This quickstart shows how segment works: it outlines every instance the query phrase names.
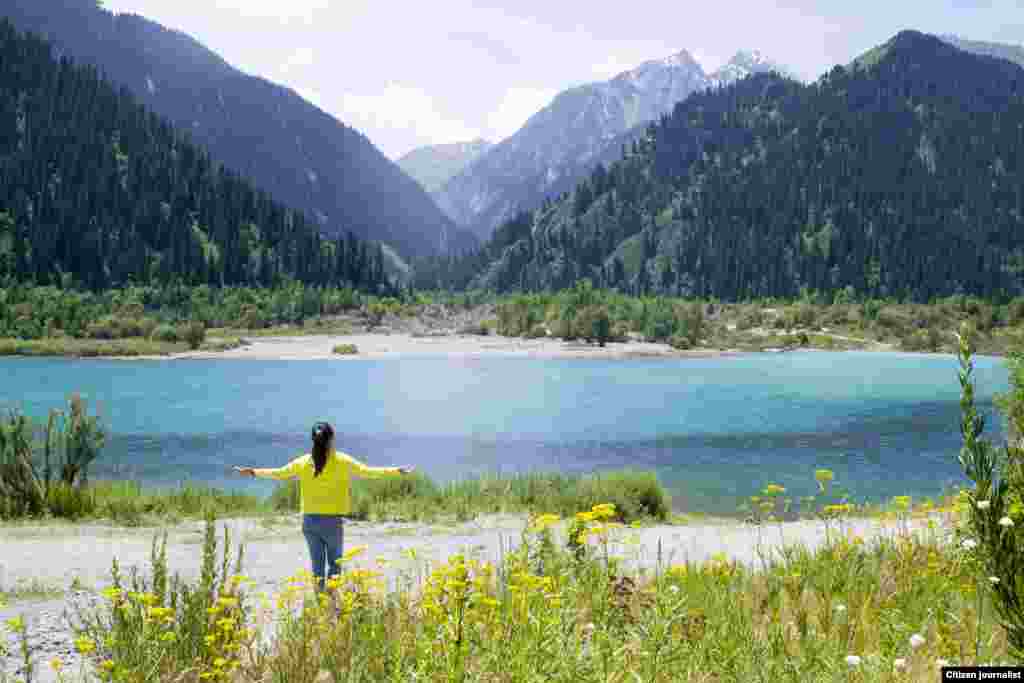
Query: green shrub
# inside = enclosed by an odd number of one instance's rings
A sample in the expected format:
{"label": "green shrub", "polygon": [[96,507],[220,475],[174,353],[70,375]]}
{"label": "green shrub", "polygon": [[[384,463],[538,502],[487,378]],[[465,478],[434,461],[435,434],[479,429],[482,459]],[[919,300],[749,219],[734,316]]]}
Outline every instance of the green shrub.
{"label": "green shrub", "polygon": [[615,505],[619,521],[628,523],[646,516],[661,520],[666,520],[671,512],[671,503],[667,494],[658,481],[655,473],[631,471],[627,470],[605,474],[597,474],[580,479],[576,484],[573,502],[576,511],[583,510],[602,503],[611,503]]}
{"label": "green shrub", "polygon": [[179,341],[179,331],[175,326],[168,324],[161,324],[155,328],[151,336],[152,341],[156,341],[170,343],[174,343]]}
{"label": "green shrub", "polygon": [[184,339],[188,344],[190,349],[195,350],[199,349],[205,339],[206,333],[206,328],[205,324],[199,321],[191,321],[186,326],[184,332]]}
{"label": "green shrub", "polygon": [[787,310],[784,314],[786,321],[786,327],[790,329],[800,327],[815,329],[817,328],[817,314],[815,308],[809,304],[799,304]]}
{"label": "green shrub", "polygon": [[676,334],[686,337],[691,347],[697,346],[705,331],[704,310],[702,304],[695,302],[688,304],[678,304],[675,309],[676,319]]}
{"label": "green shrub", "polygon": [[1013,325],[1018,325],[1024,323],[1024,297],[1015,297],[1008,306],[1008,322]]}
{"label": "green shrub", "polygon": [[765,317],[760,308],[755,306],[742,312],[737,319],[736,324],[736,330],[743,331],[763,326]]}
{"label": "green shrub", "polygon": [[630,332],[631,330],[629,322],[619,320],[612,325],[611,340],[615,342],[623,343],[628,341]]}
{"label": "green shrub", "polygon": [[893,311],[888,309],[882,309],[877,316],[874,322],[881,328],[892,332],[899,333],[905,329],[905,320],[903,319]]}
{"label": "green shrub", "polygon": [[546,327],[541,323],[536,324],[527,332],[525,336],[529,339],[546,338],[548,335]]}
{"label": "green shrub", "polygon": [[342,344],[333,346],[332,353],[339,355],[354,355],[358,354],[358,350],[356,345],[352,344]]}
{"label": "green shrub", "polygon": [[92,339],[96,339],[111,340],[120,338],[120,329],[115,320],[110,317],[88,323],[85,329],[85,336]]}
{"label": "green shrub", "polygon": [[688,350],[692,348],[692,345],[688,337],[681,335],[674,335],[669,340],[669,345],[678,350]]}
{"label": "green shrub", "polygon": [[89,466],[98,455],[105,441],[106,433],[98,418],[89,415],[85,404],[76,393],[70,397],[68,412],[52,410],[42,432],[41,443],[32,439],[36,429],[31,419],[15,411],[11,412],[6,420],[0,422],[0,517],[36,516],[44,513],[77,515],[86,513],[88,504],[75,489],[86,483]]}
{"label": "green shrub", "polygon": [[58,482],[48,490],[46,500],[46,506],[49,513],[56,517],[72,519],[76,519],[92,515],[96,509],[95,498],[87,488],[82,486],[71,486],[63,482]]}
{"label": "green shrub", "polygon": [[586,307],[578,313],[571,323],[576,337],[582,338],[588,343],[596,342],[603,347],[611,337],[611,324],[607,309],[601,305],[592,305]]}
{"label": "green shrub", "polygon": [[830,326],[843,326],[851,323],[851,317],[849,307],[841,304],[833,304],[827,308],[822,320],[823,323]]}

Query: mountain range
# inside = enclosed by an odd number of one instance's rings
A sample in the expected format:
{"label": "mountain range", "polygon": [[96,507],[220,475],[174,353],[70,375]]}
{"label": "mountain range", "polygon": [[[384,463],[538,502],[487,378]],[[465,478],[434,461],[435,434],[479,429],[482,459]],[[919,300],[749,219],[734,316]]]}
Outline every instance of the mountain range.
{"label": "mountain range", "polygon": [[411,177],[421,184],[429,193],[434,193],[441,189],[445,183],[491,147],[494,143],[481,139],[477,139],[472,141],[423,146],[415,149],[399,158],[396,163]]}
{"label": "mountain range", "polygon": [[492,147],[448,181],[435,195],[440,206],[457,224],[486,240],[500,224],[510,219],[518,209],[535,209],[547,198],[570,191],[600,163],[609,163],[622,156],[622,147],[642,132],[643,125],[669,112],[675,104],[696,91],[723,86],[754,73],[777,71],[784,74],[789,72],[754,50],[739,52],[725,65],[709,75],[687,51],[683,50],[664,59],[648,61],[609,80],[571,88],[557,95],[551,103],[535,114],[515,134]]}
{"label": "mountain range", "polygon": [[963,293],[999,298],[1024,295],[1024,74],[1021,66],[1006,59],[965,51],[931,35],[907,30],[844,67],[838,65],[809,86],[776,74],[756,74],[720,88],[701,91],[676,104],[669,115],[648,126],[631,150],[607,169],[600,165],[572,191],[504,223],[482,249],[423,276],[446,287],[511,291],[559,290],[587,277],[599,285],[639,294],[665,294],[734,300],[763,297],[794,297],[802,294],[890,296],[920,301]]}
{"label": "mountain range", "polygon": [[460,234],[423,188],[386,157],[363,135],[307,102],[290,89],[237,70],[191,37],[136,15],[112,13],[101,8],[95,0],[0,0],[0,16],[7,16],[19,30],[30,30],[51,42],[58,56],[68,55],[99,68],[106,78],[132,92],[142,103],[190,134],[193,140],[207,148],[214,159],[242,173],[281,202],[304,212],[330,237],[352,231],[357,237],[382,241],[407,258],[437,253],[444,245],[459,244]]}

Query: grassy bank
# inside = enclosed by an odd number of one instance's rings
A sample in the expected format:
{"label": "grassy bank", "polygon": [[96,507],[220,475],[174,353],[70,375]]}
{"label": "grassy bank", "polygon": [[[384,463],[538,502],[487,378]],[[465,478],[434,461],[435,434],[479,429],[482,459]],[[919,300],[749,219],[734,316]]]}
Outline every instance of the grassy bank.
{"label": "grassy bank", "polygon": [[[591,475],[566,475],[555,473],[536,473],[508,476],[488,476],[445,483],[438,483],[421,474],[395,480],[355,479],[352,485],[352,518],[363,520],[436,521],[465,521],[484,514],[503,513],[559,512],[564,514],[588,507],[602,500],[616,501],[623,522],[647,519],[663,521],[669,518],[671,507],[668,495],[652,472],[622,471]],[[269,498],[188,483],[172,488],[144,488],[138,482],[96,480],[75,489],[56,487],[50,495],[49,516],[73,520],[107,519],[127,526],[162,525],[171,521],[201,517],[209,511],[223,517],[268,515],[299,512],[299,490],[297,481],[279,483]]]}
{"label": "grassy bank", "polygon": [[211,337],[204,340],[195,350],[184,342],[165,342],[148,339],[132,338],[106,340],[88,339],[79,339],[68,337],[53,337],[32,340],[0,338],[0,356],[58,356],[87,358],[106,357],[128,357],[169,355],[193,350],[217,352],[238,348],[244,344],[239,337]]}
{"label": "grassy bank", "polygon": [[[782,488],[772,485],[730,514],[710,517],[699,511],[672,510],[671,495],[652,472],[625,470],[589,475],[534,473],[507,476],[491,475],[440,483],[418,473],[402,479],[355,479],[352,483],[352,519],[365,521],[460,522],[491,514],[528,514],[551,513],[567,516],[603,501],[615,504],[618,522],[693,524],[707,521],[764,524],[805,519],[864,518],[887,520],[903,515],[918,519],[953,506],[955,494],[917,500],[902,496],[885,502],[851,503],[846,496],[827,492],[795,503]],[[209,511],[222,518],[272,516],[299,512],[299,487],[296,481],[278,483],[269,497],[185,482],[173,487],[144,487],[136,481],[97,479],[75,490],[56,487],[50,497],[51,509],[42,516],[7,517],[7,524],[48,519],[72,522],[109,521],[129,527],[156,526],[201,518]]]}

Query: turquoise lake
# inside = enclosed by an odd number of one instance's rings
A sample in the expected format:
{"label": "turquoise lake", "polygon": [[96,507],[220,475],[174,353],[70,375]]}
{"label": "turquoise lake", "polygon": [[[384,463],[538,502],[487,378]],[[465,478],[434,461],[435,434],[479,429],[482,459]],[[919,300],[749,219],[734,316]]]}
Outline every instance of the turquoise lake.
{"label": "turquoise lake", "polygon": [[[854,499],[876,501],[903,494],[935,495],[964,481],[955,456],[960,448],[957,364],[953,356],[876,353],[798,352],[698,359],[552,360],[501,358],[420,358],[331,361],[117,361],[50,359],[0,359],[0,407],[16,407],[36,417],[63,406],[75,390],[99,409],[111,434],[103,454],[90,471],[91,478],[128,477],[153,485],[175,485],[186,480],[269,495],[274,483],[231,476],[230,465],[275,466],[308,449],[310,424],[319,419],[331,421],[338,434],[339,448],[373,465],[411,464],[440,481],[496,472],[507,473],[547,470],[586,472],[632,467],[654,469],[672,493],[677,510],[732,514],[739,503],[769,483],[781,483],[794,497],[815,492],[814,468],[829,468]],[[1007,388],[1007,374],[1000,358],[975,358],[979,403],[988,418],[987,434],[998,438],[1003,427],[990,399]]]}

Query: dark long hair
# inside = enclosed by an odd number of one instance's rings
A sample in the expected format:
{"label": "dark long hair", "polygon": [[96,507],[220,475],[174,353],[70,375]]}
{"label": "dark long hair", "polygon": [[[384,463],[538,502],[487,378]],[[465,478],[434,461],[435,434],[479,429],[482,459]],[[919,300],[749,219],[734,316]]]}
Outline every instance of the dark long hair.
{"label": "dark long hair", "polygon": [[325,422],[318,422],[313,426],[312,433],[312,438],[313,442],[312,455],[315,467],[314,476],[319,476],[326,464],[328,452],[328,446],[334,434],[334,430],[330,424]]}

